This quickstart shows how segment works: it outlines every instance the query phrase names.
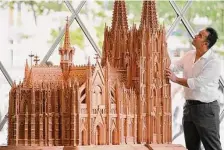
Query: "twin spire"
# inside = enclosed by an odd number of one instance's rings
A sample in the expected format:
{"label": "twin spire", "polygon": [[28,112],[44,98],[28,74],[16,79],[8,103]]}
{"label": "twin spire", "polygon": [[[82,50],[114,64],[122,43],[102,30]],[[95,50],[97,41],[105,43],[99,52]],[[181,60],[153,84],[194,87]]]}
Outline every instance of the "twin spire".
{"label": "twin spire", "polygon": [[[157,29],[158,27],[158,22],[157,18],[156,5],[155,0],[149,0],[145,1],[145,0],[143,2],[141,18],[141,22],[139,27],[140,29],[144,27],[143,26],[149,27],[152,29]],[[112,21],[112,30],[116,28],[121,28],[127,30],[128,30],[128,26],[127,15],[126,9],[125,0],[115,0],[114,5]],[[65,37],[64,41],[64,45],[63,49],[67,49],[70,48],[70,44],[69,27],[68,18],[67,16],[66,22]]]}
{"label": "twin spire", "polygon": [[69,29],[68,18],[67,16],[66,23],[65,36],[64,41],[64,45],[63,49],[69,49],[70,47],[70,40]]}
{"label": "twin spire", "polygon": [[158,22],[157,18],[156,5],[155,0],[152,0],[148,1],[144,1],[143,4],[142,12],[141,17],[140,29],[144,27],[142,26],[150,27],[152,29],[157,29],[158,27]]}
{"label": "twin spire", "polygon": [[112,30],[116,28],[121,28],[127,30],[128,30],[128,25],[127,16],[125,2],[124,0],[115,0],[114,5],[113,13],[112,22]]}
{"label": "twin spire", "polygon": [[[140,29],[144,26],[149,27],[152,29],[157,29],[158,27],[158,23],[156,9],[156,5],[155,0],[150,0],[146,1],[143,1],[142,11],[141,18]],[[127,14],[126,11],[125,0],[115,0],[114,5],[112,21],[112,30],[120,27],[127,30],[128,28]]]}

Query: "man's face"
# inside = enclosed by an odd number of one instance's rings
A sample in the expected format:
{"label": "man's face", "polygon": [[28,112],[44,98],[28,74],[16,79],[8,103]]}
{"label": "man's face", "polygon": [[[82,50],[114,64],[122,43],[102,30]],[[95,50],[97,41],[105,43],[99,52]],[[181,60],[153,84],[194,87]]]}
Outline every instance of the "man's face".
{"label": "man's face", "polygon": [[206,30],[201,30],[195,37],[193,40],[192,44],[196,47],[197,50],[197,48],[201,49],[206,46],[207,48],[208,45],[207,38],[209,34]]}

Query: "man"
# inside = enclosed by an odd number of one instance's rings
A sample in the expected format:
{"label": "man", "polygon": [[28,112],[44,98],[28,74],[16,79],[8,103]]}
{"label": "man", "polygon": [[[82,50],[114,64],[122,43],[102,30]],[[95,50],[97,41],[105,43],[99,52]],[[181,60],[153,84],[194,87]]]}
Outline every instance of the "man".
{"label": "man", "polygon": [[[197,50],[187,52],[180,60],[173,64],[171,64],[169,69],[166,69],[166,76],[173,82],[184,86],[185,97],[186,101],[184,108],[183,119],[183,126],[186,146],[188,150],[200,150],[200,141],[202,142],[206,150],[221,150],[221,147],[219,131],[219,115],[220,109],[219,105],[217,101],[219,97],[218,94],[219,79],[221,71],[221,63],[219,59],[215,56],[214,52],[210,49],[216,42],[218,38],[217,32],[212,28],[209,27],[199,32],[199,34],[195,36],[192,43]],[[179,78],[172,72],[177,71],[183,71],[183,78]]]}

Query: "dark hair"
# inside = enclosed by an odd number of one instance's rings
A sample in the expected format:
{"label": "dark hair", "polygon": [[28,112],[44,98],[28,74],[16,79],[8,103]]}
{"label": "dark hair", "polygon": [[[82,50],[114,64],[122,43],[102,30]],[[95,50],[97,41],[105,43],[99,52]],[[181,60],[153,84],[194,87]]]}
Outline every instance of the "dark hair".
{"label": "dark hair", "polygon": [[216,30],[210,27],[207,27],[206,30],[209,34],[207,38],[208,45],[208,49],[210,49],[216,42],[218,38],[218,34],[217,34]]}

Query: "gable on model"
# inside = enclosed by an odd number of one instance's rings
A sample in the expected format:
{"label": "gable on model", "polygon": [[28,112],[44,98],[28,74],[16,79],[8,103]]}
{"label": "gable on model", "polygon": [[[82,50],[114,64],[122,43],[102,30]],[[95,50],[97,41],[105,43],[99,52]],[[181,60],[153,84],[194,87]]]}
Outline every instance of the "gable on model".
{"label": "gable on model", "polygon": [[35,65],[28,66],[26,62],[24,81],[18,85],[14,85],[10,91],[9,124],[9,135],[8,141],[9,145],[27,145],[52,146],[100,145],[138,143],[169,143],[172,141],[171,136],[171,108],[170,85],[164,74],[164,70],[168,65],[169,59],[165,37],[165,28],[158,25],[156,12],[155,1],[144,1],[143,6],[140,26],[138,29],[135,24],[129,29],[128,24],[125,2],[124,0],[115,0],[112,21],[112,27],[105,27],[102,55],[101,61],[97,57],[95,66],[89,63],[80,67],[73,64],[73,60],[75,53],[75,49],[71,47],[69,34],[68,19],[67,19],[64,43],[63,47],[59,48],[60,62],[59,66]]}

